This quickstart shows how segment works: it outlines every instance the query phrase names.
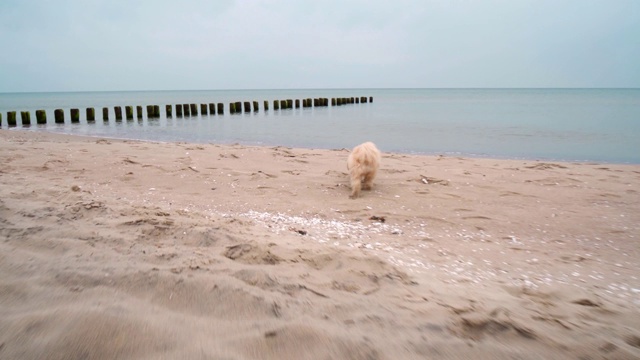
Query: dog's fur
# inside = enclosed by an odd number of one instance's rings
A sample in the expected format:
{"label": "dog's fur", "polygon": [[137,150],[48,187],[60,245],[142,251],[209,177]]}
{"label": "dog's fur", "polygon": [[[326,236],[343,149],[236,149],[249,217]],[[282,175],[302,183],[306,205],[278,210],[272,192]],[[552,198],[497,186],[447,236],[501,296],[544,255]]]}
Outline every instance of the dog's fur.
{"label": "dog's fur", "polygon": [[347,160],[347,167],[350,173],[350,177],[352,193],[349,198],[356,199],[360,194],[361,189],[366,190],[370,190],[372,187],[374,179],[380,165],[381,155],[374,143],[370,142],[366,142],[355,147],[354,147]]}

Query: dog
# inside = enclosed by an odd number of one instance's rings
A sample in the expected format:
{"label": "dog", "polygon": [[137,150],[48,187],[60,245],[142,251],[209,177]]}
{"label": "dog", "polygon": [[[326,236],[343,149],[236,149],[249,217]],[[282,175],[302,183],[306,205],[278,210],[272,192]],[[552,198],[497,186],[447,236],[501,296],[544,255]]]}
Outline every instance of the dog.
{"label": "dog", "polygon": [[381,154],[374,143],[370,142],[366,142],[353,148],[347,159],[347,168],[350,174],[350,179],[352,192],[349,198],[356,199],[360,194],[361,189],[366,190],[370,190],[373,185],[373,181],[380,166]]}

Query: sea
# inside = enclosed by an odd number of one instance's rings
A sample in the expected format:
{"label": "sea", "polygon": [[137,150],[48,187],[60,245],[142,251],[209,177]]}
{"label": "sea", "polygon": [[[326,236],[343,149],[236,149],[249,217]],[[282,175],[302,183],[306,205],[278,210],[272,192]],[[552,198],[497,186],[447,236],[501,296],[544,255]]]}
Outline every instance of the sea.
{"label": "sea", "polygon": [[[1,129],[57,133],[149,141],[253,145],[332,149],[350,148],[364,141],[374,141],[383,152],[512,159],[640,164],[640,89],[289,89],[281,90],[136,91],[17,93],[0,93]],[[329,98],[329,106],[274,109],[274,100],[301,99]],[[143,119],[115,121],[114,106],[121,106],[124,117],[125,106],[143,106]],[[259,109],[233,114],[229,113],[230,102],[258,101]],[[180,117],[176,116],[175,104],[198,104],[198,115]],[[224,103],[224,114],[200,114],[200,104]],[[331,107],[331,98],[357,98],[366,97],[368,101]],[[148,118],[145,105],[160,105],[159,118]],[[36,124],[35,110],[46,110],[47,124]],[[18,126],[8,128],[7,111],[16,111]],[[55,124],[54,109],[64,109],[65,124]],[[80,123],[71,123],[69,111],[73,108],[80,109]],[[87,122],[85,108],[95,107],[96,122]],[[20,111],[30,111],[30,125],[22,125]],[[102,121],[102,107],[109,107],[109,120]],[[168,117],[164,110],[166,104],[173,105],[173,116]],[[264,100],[269,101],[269,110],[264,109]]]}

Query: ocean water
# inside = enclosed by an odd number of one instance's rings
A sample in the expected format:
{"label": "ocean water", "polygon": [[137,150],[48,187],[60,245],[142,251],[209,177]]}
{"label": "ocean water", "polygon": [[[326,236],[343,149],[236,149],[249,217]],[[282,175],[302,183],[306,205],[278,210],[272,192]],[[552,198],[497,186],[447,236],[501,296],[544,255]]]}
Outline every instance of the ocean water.
{"label": "ocean water", "polygon": [[[272,146],[277,145],[312,148],[350,148],[363,141],[374,141],[382,151],[408,153],[506,158],[627,163],[640,163],[640,89],[322,89],[316,90],[295,90],[140,91],[128,92],[18,93],[0,93],[0,109],[3,130],[7,128],[7,111],[18,111],[18,129],[22,129],[19,111],[30,111],[32,124],[23,128],[35,131],[169,142],[217,143],[237,143]],[[281,110],[273,110],[273,100],[315,98],[362,97],[373,97],[373,103]],[[201,115],[185,117],[166,117],[165,104],[224,103],[225,115]],[[113,106],[144,106],[144,119],[116,121]],[[259,101],[260,111],[229,115],[229,102]],[[147,119],[146,105],[160,105],[161,115],[160,119]],[[38,108],[47,110],[47,125],[36,125],[35,112]],[[57,107],[65,110],[65,124],[54,124],[54,111]],[[96,123],[87,123],[84,112],[88,106],[96,109]],[[80,108],[80,124],[70,124],[70,108]],[[102,107],[110,107],[110,121],[102,122]],[[270,110],[264,111],[263,100],[269,100]]]}

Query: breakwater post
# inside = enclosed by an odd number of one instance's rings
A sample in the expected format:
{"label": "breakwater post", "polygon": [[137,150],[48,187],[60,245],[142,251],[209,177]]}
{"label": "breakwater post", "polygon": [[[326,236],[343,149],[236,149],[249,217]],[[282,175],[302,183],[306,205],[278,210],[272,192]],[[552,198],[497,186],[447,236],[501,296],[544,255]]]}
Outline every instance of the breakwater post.
{"label": "breakwater post", "polygon": [[182,117],[183,115],[183,105],[181,104],[176,104],[176,116],[178,117]]}
{"label": "breakwater post", "polygon": [[172,105],[168,104],[169,105],[165,105],[166,116],[167,118],[171,118],[172,116]]}
{"label": "breakwater post", "polygon": [[191,115],[196,116],[198,115],[198,111],[197,106],[196,104],[190,104],[190,111]]}
{"label": "breakwater post", "polygon": [[214,103],[209,103],[209,114],[211,115],[215,115],[216,113],[216,104]]}
{"label": "breakwater post", "polygon": [[103,117],[103,121],[108,121],[109,119],[109,114],[108,107],[103,107],[102,110]]}
{"label": "breakwater post", "polygon": [[122,108],[119,106],[115,106],[114,108],[116,121],[121,121],[122,119]]}
{"label": "breakwater post", "polygon": [[223,115],[224,113],[224,104],[222,103],[218,103],[217,106],[217,111],[219,115]]}
{"label": "breakwater post", "polygon": [[22,125],[25,126],[30,126],[31,123],[30,118],[30,112],[28,111],[22,111],[21,113],[21,117]]}
{"label": "breakwater post", "polygon": [[274,108],[274,110],[279,110],[280,108],[280,102],[278,100],[274,100],[273,102]]}
{"label": "breakwater post", "polygon": [[17,126],[16,117],[16,112],[14,111],[11,111],[7,112],[7,119],[8,125],[9,127],[13,127]]}
{"label": "breakwater post", "polygon": [[91,107],[86,109],[86,119],[88,122],[92,122],[95,121],[95,109]]}
{"label": "breakwater post", "polygon": [[[37,124],[45,124],[47,123],[46,112],[45,110],[36,110],[36,120]],[[1,119],[0,117],[0,121],[1,123]]]}
{"label": "breakwater post", "polygon": [[147,118],[150,119],[159,118],[160,116],[160,109],[159,105],[147,105]]}
{"label": "breakwater post", "polygon": [[200,113],[203,115],[208,115],[208,108],[207,104],[200,104]]}
{"label": "breakwater post", "polygon": [[55,123],[59,124],[63,124],[64,122],[64,111],[61,109],[57,109],[54,111],[54,115]]}
{"label": "breakwater post", "polygon": [[80,119],[80,113],[79,109],[75,108],[71,108],[70,111],[71,122],[74,123],[78,123]]}
{"label": "breakwater post", "polygon": [[131,106],[125,106],[126,119],[129,120],[133,120],[133,107]]}
{"label": "breakwater post", "polygon": [[253,110],[254,112],[258,112],[259,110],[259,106],[258,101],[253,101]]}
{"label": "breakwater post", "polygon": [[251,103],[247,101],[243,103],[244,107],[244,112],[250,112],[251,110]]}
{"label": "breakwater post", "polygon": [[136,113],[137,119],[142,120],[143,118],[143,107],[141,106],[136,106]]}
{"label": "breakwater post", "polygon": [[266,100],[262,101],[264,102],[264,108],[265,112],[269,110],[269,102]]}
{"label": "breakwater post", "polygon": [[184,116],[190,116],[190,109],[189,104],[183,104],[183,108]]}

